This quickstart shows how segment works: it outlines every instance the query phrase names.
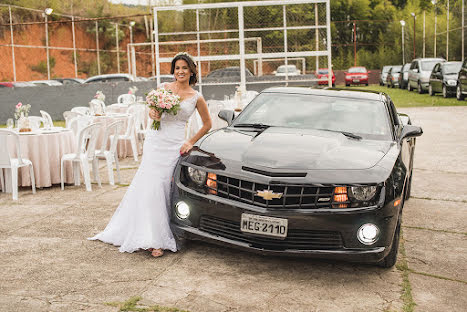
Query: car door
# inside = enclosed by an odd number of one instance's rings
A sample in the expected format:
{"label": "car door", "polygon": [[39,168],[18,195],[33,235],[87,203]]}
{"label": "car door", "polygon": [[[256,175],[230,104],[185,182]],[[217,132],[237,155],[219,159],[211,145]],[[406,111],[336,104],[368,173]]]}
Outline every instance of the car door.
{"label": "car door", "polygon": [[416,81],[415,72],[417,69],[417,61],[413,61],[411,65],[409,71],[408,78],[408,82],[412,88],[416,86]]}
{"label": "car door", "polygon": [[430,82],[434,91],[437,92],[441,92],[442,88],[441,66],[440,64],[436,64],[432,71],[430,78]]}
{"label": "car door", "polygon": [[463,92],[465,92],[467,89],[467,58],[466,58],[463,63],[460,72],[459,70],[459,75],[458,82],[460,85]]}

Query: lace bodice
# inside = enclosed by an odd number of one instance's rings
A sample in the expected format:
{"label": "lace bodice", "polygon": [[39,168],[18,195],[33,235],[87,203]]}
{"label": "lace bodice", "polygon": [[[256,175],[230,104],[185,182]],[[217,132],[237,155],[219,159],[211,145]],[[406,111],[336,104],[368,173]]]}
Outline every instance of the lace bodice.
{"label": "lace bodice", "polygon": [[[195,91],[195,95],[184,100],[180,102],[180,108],[177,114],[178,115],[174,115],[166,114],[163,117],[161,121],[161,126],[163,123],[175,121],[185,124],[191,116],[195,110],[197,101],[200,95],[198,91]],[[160,87],[163,88],[165,87],[166,83],[160,85]]]}

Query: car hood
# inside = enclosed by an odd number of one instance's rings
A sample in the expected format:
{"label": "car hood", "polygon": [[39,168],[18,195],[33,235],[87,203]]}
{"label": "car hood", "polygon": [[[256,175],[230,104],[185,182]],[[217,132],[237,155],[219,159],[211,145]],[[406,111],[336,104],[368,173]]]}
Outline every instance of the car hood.
{"label": "car hood", "polygon": [[443,79],[446,80],[457,80],[458,76],[458,74],[447,74],[443,76]]}
{"label": "car hood", "polygon": [[327,170],[366,169],[375,166],[385,155],[393,143],[389,141],[359,140],[351,139],[337,132],[315,130],[272,127],[261,132],[240,130],[231,128],[220,129],[210,135],[200,144],[199,148],[206,152],[214,154],[218,159],[239,162],[244,166],[253,167],[264,167],[277,169]]}

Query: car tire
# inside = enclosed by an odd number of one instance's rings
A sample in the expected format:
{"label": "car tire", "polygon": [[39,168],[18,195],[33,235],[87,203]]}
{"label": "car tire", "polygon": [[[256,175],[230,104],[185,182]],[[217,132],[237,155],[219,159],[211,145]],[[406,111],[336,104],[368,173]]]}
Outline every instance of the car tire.
{"label": "car tire", "polygon": [[423,90],[420,82],[418,82],[417,87],[417,91],[419,94],[423,94],[425,92]]}
{"label": "car tire", "polygon": [[410,84],[410,80],[407,85],[407,89],[409,92],[412,91],[411,85]]}
{"label": "car tire", "polygon": [[401,217],[402,212],[399,212],[399,217],[391,245],[391,249],[387,256],[377,263],[380,267],[386,268],[390,268],[394,266],[397,261],[397,257],[399,246],[400,239]]}
{"label": "car tire", "polygon": [[435,92],[434,92],[431,84],[429,84],[429,87],[428,92],[430,96],[434,96],[435,94]]}
{"label": "car tire", "polygon": [[366,83],[365,86],[368,86],[370,84]]}
{"label": "car tire", "polygon": [[349,88],[350,84],[345,84],[347,88],[348,86]]}
{"label": "car tire", "polygon": [[442,94],[444,98],[448,98],[449,96],[449,94],[445,85],[443,84]]}
{"label": "car tire", "polygon": [[464,96],[461,91],[461,87],[459,84],[456,89],[456,97],[458,101],[460,101],[464,100]]}
{"label": "car tire", "polygon": [[409,200],[411,195],[411,187],[412,181],[413,169],[412,167],[410,175],[409,180],[407,183],[405,196],[405,200]]}

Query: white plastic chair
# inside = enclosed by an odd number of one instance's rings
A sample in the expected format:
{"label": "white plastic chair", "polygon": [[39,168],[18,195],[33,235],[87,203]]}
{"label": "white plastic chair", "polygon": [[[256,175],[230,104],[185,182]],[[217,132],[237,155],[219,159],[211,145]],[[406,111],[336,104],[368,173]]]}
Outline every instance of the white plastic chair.
{"label": "white plastic chair", "polygon": [[[11,169],[12,194],[13,200],[18,200],[18,168],[28,166],[30,171],[30,175],[33,195],[36,193],[35,178],[34,173],[33,166],[32,162],[28,159],[22,158],[21,155],[19,136],[18,134],[10,130],[4,129],[0,129],[0,172],[4,168]],[[16,150],[17,157],[12,159],[10,152],[8,148],[8,141],[9,137],[13,138]],[[3,171],[0,174],[0,182],[2,187],[2,191],[5,192],[6,182],[3,175]]]}
{"label": "white plastic chair", "polygon": [[71,112],[75,112],[79,113],[83,115],[88,115],[90,114],[90,110],[89,107],[81,106],[76,106],[78,107],[73,107],[71,110]]}
{"label": "white plastic chair", "polygon": [[40,128],[41,124],[45,125],[45,122],[43,118],[38,116],[30,116],[28,117],[27,117],[29,121],[29,124],[32,130]]}
{"label": "white plastic chair", "polygon": [[61,189],[64,190],[64,161],[72,161],[73,169],[73,174],[75,182],[75,185],[80,185],[80,165],[82,170],[87,191],[92,191],[90,174],[89,163],[93,163],[93,175],[95,180],[97,180],[99,186],[101,186],[98,169],[94,164],[93,160],[95,156],[95,148],[98,137],[100,125],[98,124],[91,124],[80,131],[79,136],[75,150],[76,153],[64,154],[61,159]]}
{"label": "white plastic chair", "polygon": [[[104,136],[100,150],[95,150],[95,156],[93,162],[93,167],[98,168],[98,162],[99,158],[105,158],[108,171],[109,182],[111,185],[115,185],[114,179],[113,168],[113,161],[116,165],[117,177],[117,182],[120,183],[120,172],[118,158],[117,150],[118,136],[120,132],[124,125],[124,121],[120,120],[112,123],[108,125],[105,131]],[[110,147],[107,150],[107,145]]]}
{"label": "white plastic chair", "polygon": [[145,126],[144,125],[144,121],[147,117],[148,115],[146,112],[146,106],[142,104],[132,104],[134,105],[130,105],[126,112],[130,115],[134,116],[134,123],[136,138],[139,141],[136,143],[143,142],[145,136],[147,131]]}
{"label": "white plastic chair", "polygon": [[124,134],[122,135],[118,134],[118,140],[122,140],[125,141],[130,140],[134,159],[136,161],[138,161],[138,151],[136,139],[135,128],[134,124],[135,122],[135,116],[131,115],[128,118],[127,127]]}
{"label": "white plastic chair", "polygon": [[76,112],[66,111],[62,113],[65,121],[65,126],[67,129],[70,128],[70,121],[74,118],[80,116],[84,116],[81,114]]}
{"label": "white plastic chair", "polygon": [[92,99],[89,103],[91,116],[92,115],[104,115],[106,111],[106,107],[104,102],[102,100],[96,99]]}
{"label": "white plastic chair", "polygon": [[79,115],[79,116],[72,118],[69,122],[69,129],[71,129],[76,139],[78,139],[79,134],[81,130],[90,125],[92,121],[92,117],[91,116],[87,116]]}
{"label": "white plastic chair", "polygon": [[136,96],[132,94],[120,94],[117,99],[117,103],[122,104],[132,104],[136,102]]}
{"label": "white plastic chair", "polygon": [[50,129],[54,127],[53,121],[50,115],[46,111],[40,110],[40,112],[44,122],[44,128]]}

